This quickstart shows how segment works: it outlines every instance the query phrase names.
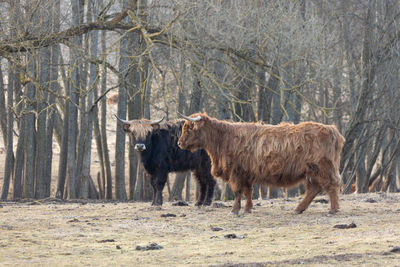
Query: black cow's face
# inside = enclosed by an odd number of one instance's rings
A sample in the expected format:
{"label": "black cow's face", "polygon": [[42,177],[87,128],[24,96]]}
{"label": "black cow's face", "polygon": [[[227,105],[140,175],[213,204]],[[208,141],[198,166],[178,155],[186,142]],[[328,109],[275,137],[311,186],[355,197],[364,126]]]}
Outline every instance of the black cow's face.
{"label": "black cow's face", "polygon": [[141,119],[143,120],[132,120],[123,124],[123,130],[127,133],[129,134],[130,139],[131,143],[134,147],[134,149],[140,152],[142,152],[149,148],[149,137],[154,131],[158,130],[160,126],[159,123],[155,123],[145,119]]}

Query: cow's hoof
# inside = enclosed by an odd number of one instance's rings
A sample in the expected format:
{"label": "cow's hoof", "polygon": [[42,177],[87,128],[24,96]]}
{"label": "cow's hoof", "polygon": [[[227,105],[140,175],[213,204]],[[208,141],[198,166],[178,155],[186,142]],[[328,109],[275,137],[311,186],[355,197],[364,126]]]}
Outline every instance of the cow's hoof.
{"label": "cow's hoof", "polygon": [[207,201],[203,203],[203,206],[210,206],[212,202],[211,201]]}
{"label": "cow's hoof", "polygon": [[336,209],[331,209],[329,212],[329,214],[335,214],[340,210]]}
{"label": "cow's hoof", "polygon": [[228,214],[239,217],[239,211],[232,211]]}
{"label": "cow's hoof", "polygon": [[302,214],[304,210],[296,210],[295,209],[294,214]]}
{"label": "cow's hoof", "polygon": [[196,201],[195,206],[199,206],[199,207],[203,205],[203,203],[201,202],[197,202]]}
{"label": "cow's hoof", "polygon": [[245,209],[244,212],[244,214],[251,214],[252,213],[251,209]]}

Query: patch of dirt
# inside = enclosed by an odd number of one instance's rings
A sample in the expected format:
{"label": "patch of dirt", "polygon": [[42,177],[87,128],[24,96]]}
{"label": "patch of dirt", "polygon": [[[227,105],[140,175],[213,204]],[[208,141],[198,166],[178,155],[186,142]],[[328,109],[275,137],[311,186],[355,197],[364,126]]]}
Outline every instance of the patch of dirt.
{"label": "patch of dirt", "polygon": [[[39,205],[30,205],[33,201],[11,201],[1,202],[0,217],[0,266],[32,265],[37,266],[93,266],[115,264],[120,265],[157,266],[187,265],[194,266],[261,266],[270,265],[285,266],[289,265],[324,266],[396,266],[400,260],[400,254],[396,248],[399,244],[400,228],[397,224],[400,220],[400,194],[371,194],[355,195],[340,195],[341,211],[334,215],[328,214],[328,206],[314,203],[302,214],[294,216],[293,211],[301,198],[292,198],[290,202],[283,199],[259,200],[262,206],[256,206],[252,213],[238,216],[229,215],[229,208],[209,207],[196,207],[193,202],[188,202],[189,206],[173,206],[171,202],[167,202],[160,208],[152,208],[149,203],[128,202],[120,203],[96,201],[56,201],[51,199],[36,201]],[[345,230],[334,228],[335,225],[348,225],[353,222],[358,227]],[[163,249],[136,250],[137,246],[145,248],[154,243]],[[173,214],[178,216],[169,218],[160,217],[165,214]],[[380,200],[372,204],[364,199],[373,199]],[[224,206],[231,206],[233,202],[223,202]]]}
{"label": "patch of dirt", "polygon": [[172,206],[186,206],[190,205],[186,202],[181,200],[173,203],[172,202]]}
{"label": "patch of dirt", "polygon": [[[369,253],[362,254],[364,253],[346,253],[348,254],[328,255],[321,255],[309,258],[298,259],[277,261],[271,261],[256,263],[241,263],[237,264],[233,263],[228,263],[220,265],[213,265],[211,266],[225,267],[229,266],[230,267],[249,267],[274,266],[290,266],[301,265],[306,266],[321,265],[329,264],[330,267],[332,262],[336,262],[337,265],[346,264],[346,266],[353,260],[361,260],[384,255],[380,253],[377,254]],[[367,266],[369,264],[363,264],[363,266]]]}
{"label": "patch of dirt", "polygon": [[333,228],[342,229],[346,229],[355,228],[357,227],[356,224],[352,222],[353,223],[347,224],[338,224],[333,226]]}
{"label": "patch of dirt", "polygon": [[145,250],[143,251],[152,250],[157,250],[162,249],[164,248],[156,243],[152,243],[146,246],[138,246],[137,245],[136,250]]}

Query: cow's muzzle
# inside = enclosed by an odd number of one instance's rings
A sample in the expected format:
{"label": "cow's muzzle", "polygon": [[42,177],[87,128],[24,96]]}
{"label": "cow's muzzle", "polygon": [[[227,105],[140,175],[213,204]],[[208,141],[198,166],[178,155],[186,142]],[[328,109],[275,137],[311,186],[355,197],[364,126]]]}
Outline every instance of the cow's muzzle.
{"label": "cow's muzzle", "polygon": [[178,141],[178,145],[180,149],[185,150],[187,150],[193,152],[192,149],[192,148],[193,147],[189,146],[183,142],[182,141]]}
{"label": "cow's muzzle", "polygon": [[181,149],[185,149],[185,147],[184,147],[182,142],[179,140],[178,141],[178,145]]}
{"label": "cow's muzzle", "polygon": [[146,150],[146,148],[145,144],[143,144],[139,143],[135,145],[134,149],[141,152],[142,151]]}

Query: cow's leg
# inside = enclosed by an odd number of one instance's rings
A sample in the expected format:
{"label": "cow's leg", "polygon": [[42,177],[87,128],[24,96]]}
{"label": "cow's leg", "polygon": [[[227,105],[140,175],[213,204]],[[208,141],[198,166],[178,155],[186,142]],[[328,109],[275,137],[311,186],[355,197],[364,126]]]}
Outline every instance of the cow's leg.
{"label": "cow's leg", "polygon": [[156,198],[157,194],[156,195],[157,189],[156,184],[157,176],[151,176],[150,179],[150,183],[153,189],[153,197],[152,204],[150,205],[154,206],[156,202]]}
{"label": "cow's leg", "polygon": [[241,196],[242,194],[240,186],[237,185],[233,183],[230,183],[231,187],[234,194],[234,201],[233,206],[231,212],[233,214],[234,214],[238,215],[241,207]]}
{"label": "cow's leg", "polygon": [[330,201],[331,207],[329,212],[330,214],[334,214],[339,211],[339,196],[338,198],[339,187],[340,175],[338,171],[335,171],[335,168],[333,164],[325,159],[322,159],[319,164],[320,172],[319,182],[323,190],[327,192]]}
{"label": "cow's leg", "polygon": [[198,180],[199,188],[199,193],[197,201],[195,205],[198,206],[199,206],[203,205],[205,198],[206,194],[207,186],[204,182],[205,181]]}
{"label": "cow's leg", "polygon": [[338,195],[339,189],[339,184],[338,180],[334,177],[333,177],[328,180],[330,181],[326,181],[323,186],[324,191],[326,191],[329,197],[330,202],[331,206],[329,213],[332,214],[334,214],[339,211],[339,199]]}
{"label": "cow's leg", "polygon": [[204,205],[208,205],[207,206],[211,205],[213,199],[214,191],[216,183],[216,182],[210,173],[209,172],[206,176],[206,183],[207,189],[206,196],[205,200]]}
{"label": "cow's leg", "polygon": [[317,194],[321,192],[322,188],[321,187],[317,182],[307,178],[306,185],[306,189],[305,196],[301,202],[299,204],[295,210],[295,213],[299,214],[301,213],[308,208],[308,207]]}
{"label": "cow's leg", "polygon": [[199,186],[199,191],[198,198],[195,204],[196,206],[200,206],[203,205],[206,194],[207,185],[206,184],[204,180],[204,175],[202,175],[201,170],[195,170],[193,173],[194,176]]}
{"label": "cow's leg", "polygon": [[168,177],[168,173],[166,172],[160,172],[157,174],[156,185],[156,200],[154,204],[154,205],[161,206],[163,203],[162,192]]}
{"label": "cow's leg", "polygon": [[253,193],[253,187],[251,185],[243,188],[243,192],[246,198],[245,204],[245,208],[244,212],[247,213],[251,213],[251,211],[253,207],[252,197]]}
{"label": "cow's leg", "polygon": [[327,192],[330,200],[331,208],[329,212],[330,214],[334,214],[339,211],[339,198],[338,196],[339,186],[330,186],[329,188],[325,189]]}

